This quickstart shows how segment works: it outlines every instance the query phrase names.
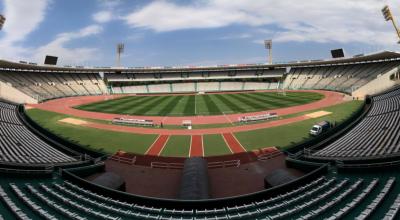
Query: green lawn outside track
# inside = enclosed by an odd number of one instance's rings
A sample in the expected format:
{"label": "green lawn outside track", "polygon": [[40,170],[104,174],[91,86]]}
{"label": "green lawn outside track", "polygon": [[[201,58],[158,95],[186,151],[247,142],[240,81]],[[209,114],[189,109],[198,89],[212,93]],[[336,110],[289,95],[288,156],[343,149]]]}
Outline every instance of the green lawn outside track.
{"label": "green lawn outside track", "polygon": [[184,116],[207,115],[216,115],[240,113],[263,111],[276,109],[305,104],[317,101],[325,97],[322,94],[309,92],[287,92],[285,97],[281,93],[273,92],[265,92],[263,93],[248,93],[226,94],[183,95],[171,96],[129,96],[116,99],[93,103],[75,107],[78,109],[88,111],[110,113],[129,115],[162,116]]}
{"label": "green lawn outside track", "polygon": [[110,154],[112,154],[119,150],[123,150],[129,152],[144,154],[158,136],[156,135],[133,134],[118,132],[96,129],[75,125],[58,122],[62,119],[70,117],[70,116],[37,109],[31,109],[27,110],[27,114],[40,125],[55,134],[76,143],[86,147]]}

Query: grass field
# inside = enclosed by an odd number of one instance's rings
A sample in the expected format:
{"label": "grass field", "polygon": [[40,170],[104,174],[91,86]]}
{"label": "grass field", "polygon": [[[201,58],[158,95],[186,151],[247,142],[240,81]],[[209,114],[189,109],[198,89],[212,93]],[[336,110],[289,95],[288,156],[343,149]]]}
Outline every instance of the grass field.
{"label": "grass field", "polygon": [[[58,122],[61,119],[66,118],[71,116],[35,109],[31,109],[26,111],[30,117],[42,126],[56,134],[90,148],[112,154],[119,150],[137,153],[144,154],[156,139],[158,135],[147,135],[115,132],[67,124]],[[284,149],[309,138],[308,131],[314,123],[323,120],[335,121],[339,123],[347,118],[362,105],[362,101],[352,101],[341,104],[313,111],[323,110],[331,112],[333,114],[322,117],[303,121],[281,126],[244,132],[234,133],[234,134],[240,142],[247,150],[251,150],[265,147],[274,146]],[[161,153],[164,156],[188,156],[190,145],[190,136],[171,136]],[[206,156],[222,155],[231,153],[228,147],[219,133],[214,135],[203,135],[204,152]],[[300,115],[308,113],[308,112],[296,113],[296,115]]]}
{"label": "grass field", "polygon": [[212,134],[214,135],[204,135],[203,138],[203,142],[204,154],[208,156],[223,155],[232,153],[231,152],[229,148],[226,144],[222,136],[223,135],[216,134]]}
{"label": "grass field", "polygon": [[189,136],[182,136],[178,135],[180,136],[171,136],[165,146],[162,152],[161,153],[162,156],[170,156],[172,155],[180,157],[187,157],[189,154],[190,145],[191,137]]}
{"label": "grass field", "polygon": [[318,93],[304,92],[287,92],[285,97],[281,93],[272,92],[264,93],[249,93],[227,94],[184,95],[170,96],[133,96],[93,103],[76,107],[78,109],[89,111],[133,115],[164,116],[183,116],[206,115],[216,115],[238,113],[252,112],[275,109],[305,104],[323,99],[324,95]]}

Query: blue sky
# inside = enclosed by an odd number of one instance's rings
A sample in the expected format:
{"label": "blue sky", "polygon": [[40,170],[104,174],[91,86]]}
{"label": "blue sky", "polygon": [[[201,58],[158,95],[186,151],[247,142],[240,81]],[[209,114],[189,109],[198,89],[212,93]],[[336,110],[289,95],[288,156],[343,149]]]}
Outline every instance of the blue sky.
{"label": "blue sky", "polygon": [[380,10],[385,4],[389,4],[397,16],[400,5],[397,1],[367,0],[309,0],[305,1],[287,0],[201,0],[194,1],[182,0],[173,1],[161,0],[157,1],[143,0],[0,0],[0,13],[6,16],[7,20],[3,29],[0,33],[0,59],[23,60],[42,63],[46,54],[58,56],[61,65],[115,66],[115,45],[120,42],[125,43],[125,51],[122,58],[122,66],[165,66],[263,63],[266,59],[266,51],[263,45],[263,39],[273,39],[273,53],[274,61],[282,61],[329,58],[329,49],[344,48],[348,55],[371,52],[384,49],[397,50],[396,35],[390,23],[383,20]]}

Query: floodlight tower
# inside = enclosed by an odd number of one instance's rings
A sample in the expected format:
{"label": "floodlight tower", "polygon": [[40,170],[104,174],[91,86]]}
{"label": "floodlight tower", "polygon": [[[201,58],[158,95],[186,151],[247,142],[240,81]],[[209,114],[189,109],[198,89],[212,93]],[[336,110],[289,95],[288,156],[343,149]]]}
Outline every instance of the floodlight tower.
{"label": "floodlight tower", "polygon": [[388,5],[387,5],[381,10],[384,17],[386,21],[391,21],[395,29],[399,39],[399,42],[397,43],[400,43],[400,31],[397,25],[397,23],[394,18],[392,13]]}
{"label": "floodlight tower", "polygon": [[0,13],[0,30],[1,30],[6,20],[6,18],[2,15]]}
{"label": "floodlight tower", "polygon": [[121,65],[121,55],[124,51],[124,45],[123,43],[119,43],[118,45],[117,43],[117,67],[120,67]]}
{"label": "floodlight tower", "polygon": [[272,64],[272,40],[266,40],[264,41],[265,49],[267,49],[269,51],[268,54],[268,63],[271,64]]}

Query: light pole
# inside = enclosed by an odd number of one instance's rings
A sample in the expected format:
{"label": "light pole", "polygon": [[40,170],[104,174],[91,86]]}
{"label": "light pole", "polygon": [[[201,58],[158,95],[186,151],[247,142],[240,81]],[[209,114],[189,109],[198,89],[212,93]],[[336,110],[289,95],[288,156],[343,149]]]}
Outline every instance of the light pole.
{"label": "light pole", "polygon": [[381,10],[384,17],[386,21],[391,21],[395,29],[399,39],[399,42],[397,43],[400,43],[400,31],[395,20],[391,11],[388,5],[387,5]]}
{"label": "light pole", "polygon": [[121,55],[124,51],[124,45],[123,43],[119,43],[118,45],[117,43],[117,67],[121,67]]}
{"label": "light pole", "polygon": [[268,53],[268,63],[271,64],[272,64],[272,40],[264,40],[265,50],[266,48],[269,52]]}
{"label": "light pole", "polygon": [[6,20],[6,18],[2,15],[0,13],[0,30],[1,30]]}

